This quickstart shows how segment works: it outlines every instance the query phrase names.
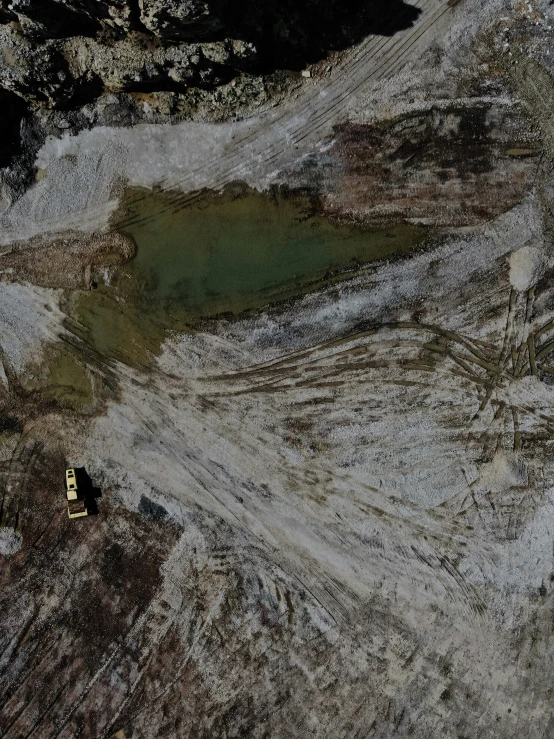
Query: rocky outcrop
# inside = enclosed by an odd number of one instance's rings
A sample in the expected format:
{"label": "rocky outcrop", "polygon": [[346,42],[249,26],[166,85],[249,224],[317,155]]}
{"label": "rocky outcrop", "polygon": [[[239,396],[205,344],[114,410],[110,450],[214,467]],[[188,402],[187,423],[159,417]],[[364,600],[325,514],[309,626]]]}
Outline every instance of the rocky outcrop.
{"label": "rocky outcrop", "polygon": [[10,24],[0,27],[0,62],[2,70],[2,84],[4,88],[31,102],[58,105],[69,101],[74,93],[76,80],[71,78],[68,72],[68,64],[56,42],[50,39],[38,44],[20,33]]}
{"label": "rocky outcrop", "polygon": [[133,3],[129,0],[0,0],[0,22],[16,22],[24,35],[36,38],[58,38],[85,33],[91,35],[108,28],[127,32],[132,29]]}
{"label": "rocky outcrop", "polygon": [[184,39],[197,38],[221,31],[224,27],[224,23],[221,17],[221,8],[206,2],[195,0],[139,0],[140,12],[140,20],[145,28],[160,38],[171,39]]}
{"label": "rocky outcrop", "polygon": [[240,71],[256,63],[256,47],[246,42],[227,39],[208,43],[177,42],[164,46],[156,38],[140,32],[132,32],[108,43],[97,37],[75,36],[64,39],[45,39],[40,43],[24,35],[11,24],[0,26],[0,59],[3,87],[28,101],[54,108],[64,108],[96,97],[102,92],[118,92],[126,90],[140,90],[144,91],[216,86],[228,81]]}
{"label": "rocky outcrop", "polygon": [[103,93],[117,93],[130,90],[147,92],[172,90],[185,93],[189,87],[208,89],[225,83],[244,71],[256,72],[258,59],[254,43],[222,33],[223,23],[210,7],[200,2],[143,0],[139,3],[131,0],[0,0],[0,87],[25,99],[30,105],[50,109],[76,108],[99,97]]}
{"label": "rocky outcrop", "polygon": [[31,102],[54,108],[71,106],[96,97],[103,91],[139,90],[143,91],[215,87],[244,72],[263,74],[282,68],[301,69],[305,64],[323,58],[330,50],[345,48],[370,32],[390,33],[413,22],[419,11],[400,0],[387,3],[382,0],[374,0],[369,5],[358,0],[329,0],[323,9],[315,0],[268,2],[226,0],[0,0],[0,84]]}
{"label": "rocky outcrop", "polygon": [[115,92],[130,90],[156,90],[214,86],[229,80],[236,70],[246,66],[255,54],[255,50],[243,42],[221,41],[210,43],[178,43],[165,47],[154,43],[145,35],[134,33],[107,46],[95,39],[80,37],[68,39],[63,46],[63,51],[72,79],[80,81],[86,78],[98,80],[104,90]]}

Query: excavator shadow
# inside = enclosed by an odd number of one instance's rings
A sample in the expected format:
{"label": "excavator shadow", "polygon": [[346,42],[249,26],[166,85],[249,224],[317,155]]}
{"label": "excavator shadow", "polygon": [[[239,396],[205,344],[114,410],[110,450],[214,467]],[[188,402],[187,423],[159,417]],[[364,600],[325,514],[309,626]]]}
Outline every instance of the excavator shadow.
{"label": "excavator shadow", "polygon": [[102,497],[101,489],[93,485],[93,481],[84,467],[75,468],[75,473],[78,491],[84,498],[89,515],[98,515],[99,511],[98,506],[97,499]]}

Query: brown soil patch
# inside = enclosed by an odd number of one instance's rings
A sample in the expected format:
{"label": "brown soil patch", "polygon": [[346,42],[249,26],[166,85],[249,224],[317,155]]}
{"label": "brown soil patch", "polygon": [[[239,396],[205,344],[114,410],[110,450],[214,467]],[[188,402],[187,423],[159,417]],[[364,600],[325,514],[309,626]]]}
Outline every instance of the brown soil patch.
{"label": "brown soil patch", "polygon": [[75,289],[92,287],[97,278],[97,273],[104,269],[121,264],[129,260],[135,254],[135,246],[131,238],[117,233],[100,234],[96,233],[89,235],[77,232],[68,232],[52,240],[39,235],[23,243],[17,242],[10,248],[0,253],[0,279],[20,282],[25,281],[44,287]]}
{"label": "brown soil patch", "polygon": [[368,222],[401,221],[431,223],[436,226],[464,226],[476,224],[506,211],[524,198],[531,189],[543,147],[538,134],[532,131],[517,106],[505,106],[478,103],[471,105],[416,112],[379,125],[344,124],[335,129],[337,139],[332,152],[343,172],[340,185],[328,199],[329,210],[335,214],[354,213]]}

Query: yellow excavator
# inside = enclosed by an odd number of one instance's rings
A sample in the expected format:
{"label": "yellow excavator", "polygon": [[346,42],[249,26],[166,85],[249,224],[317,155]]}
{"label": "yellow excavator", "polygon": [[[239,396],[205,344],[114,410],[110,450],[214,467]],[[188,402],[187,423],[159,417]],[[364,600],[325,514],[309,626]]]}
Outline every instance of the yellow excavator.
{"label": "yellow excavator", "polygon": [[68,514],[69,518],[75,518],[89,515],[85,499],[79,496],[75,468],[68,468],[66,471],[66,484],[68,507]]}

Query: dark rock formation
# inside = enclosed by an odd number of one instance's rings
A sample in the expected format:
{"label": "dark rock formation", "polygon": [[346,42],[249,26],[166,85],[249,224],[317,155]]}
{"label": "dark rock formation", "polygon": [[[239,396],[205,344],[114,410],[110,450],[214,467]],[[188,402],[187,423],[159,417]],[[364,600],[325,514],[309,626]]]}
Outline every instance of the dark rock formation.
{"label": "dark rock formation", "polygon": [[225,25],[220,17],[221,9],[214,3],[209,3],[196,0],[139,0],[140,10],[140,20],[146,28],[155,35],[165,39],[184,39],[199,38],[222,31]]}
{"label": "dark rock formation", "polygon": [[185,91],[188,87],[210,88],[227,82],[242,71],[261,75],[279,69],[297,69],[323,58],[332,50],[343,49],[372,32],[390,34],[413,23],[419,11],[400,0],[387,3],[377,0],[369,4],[356,0],[331,0],[323,5],[312,0],[259,3],[255,0],[127,0],[0,0],[0,84],[28,101],[54,108],[73,106],[102,92],[173,90]]}

